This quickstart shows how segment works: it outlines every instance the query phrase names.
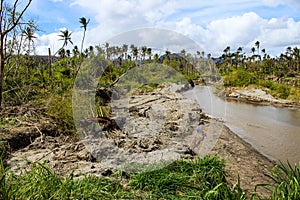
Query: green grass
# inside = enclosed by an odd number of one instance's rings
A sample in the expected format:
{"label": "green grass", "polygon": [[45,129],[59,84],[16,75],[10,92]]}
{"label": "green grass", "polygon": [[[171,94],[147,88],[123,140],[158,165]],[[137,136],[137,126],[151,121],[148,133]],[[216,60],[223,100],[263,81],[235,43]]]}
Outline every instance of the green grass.
{"label": "green grass", "polygon": [[273,170],[266,175],[273,182],[270,184],[259,184],[254,188],[252,196],[247,196],[245,192],[241,187],[239,177],[236,184],[233,186],[226,181],[225,163],[216,156],[207,156],[203,158],[185,159],[176,161],[165,167],[157,170],[128,174],[125,177],[121,171],[115,173],[107,177],[86,176],[76,179],[72,173],[65,178],[60,177],[44,163],[32,163],[29,170],[19,175],[12,173],[9,169],[4,167],[1,160],[0,166],[0,199],[38,199],[102,199],[196,199],[211,200],[218,199],[222,200],[251,199],[263,199],[255,192],[259,187],[263,187],[271,191],[271,195],[266,199],[277,200],[284,200],[282,199],[295,200],[300,199],[300,163],[293,167],[289,164],[285,165],[284,164],[276,165]]}
{"label": "green grass", "polygon": [[119,199],[131,194],[128,192],[124,193],[124,188],[119,181],[108,178],[98,178],[93,176],[89,176],[76,180],[74,178],[72,173],[64,179],[55,174],[54,171],[49,168],[44,164],[34,163],[29,171],[18,176],[10,172],[2,167],[1,171],[0,188],[1,189],[2,199],[32,199],[36,200],[53,199]]}
{"label": "green grass", "polygon": [[152,172],[140,173],[132,175],[132,179],[129,181],[129,185],[136,189],[147,192],[150,197],[156,199],[160,198],[165,199],[244,199],[244,193],[241,188],[237,185],[231,188],[226,181],[225,164],[216,157],[204,157],[203,159],[189,160],[191,161],[181,160],[173,163],[162,169]]}
{"label": "green grass", "polygon": [[30,170],[20,175],[10,172],[8,168],[4,168],[2,163],[0,175],[0,189],[2,199],[245,199],[245,195],[239,184],[232,187],[227,183],[226,179],[225,166],[224,161],[218,159],[218,157],[210,157],[208,156],[202,159],[188,160],[180,160],[176,161],[164,168],[150,172],[144,172],[132,174],[125,180],[119,172],[107,177],[86,176],[82,178],[74,179],[72,172],[67,178],[61,178],[51,169],[45,164],[37,163],[33,163]]}
{"label": "green grass", "polygon": [[272,194],[270,198],[272,200],[296,200],[300,199],[300,161],[297,165],[296,163],[293,167],[288,161],[286,164],[280,162],[280,164],[275,166],[272,171],[265,175],[270,178],[273,182],[274,183],[268,184],[263,184],[256,186],[259,187],[264,187],[272,191]]}

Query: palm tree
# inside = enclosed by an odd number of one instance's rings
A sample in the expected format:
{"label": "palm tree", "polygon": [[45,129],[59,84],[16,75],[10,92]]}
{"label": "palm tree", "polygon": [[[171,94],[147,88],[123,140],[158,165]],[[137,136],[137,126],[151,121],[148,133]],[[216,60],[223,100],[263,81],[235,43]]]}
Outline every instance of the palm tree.
{"label": "palm tree", "polygon": [[136,62],[138,58],[138,48],[137,47],[133,47],[132,52],[133,57],[135,57]]}
{"label": "palm tree", "polygon": [[76,44],[73,49],[73,57],[77,57],[77,55],[79,55],[78,47]]}
{"label": "palm tree", "polygon": [[71,39],[71,34],[73,33],[69,32],[66,28],[66,30],[62,30],[60,35],[57,35],[62,38],[58,40],[63,40],[64,42],[63,41],[63,46],[58,50],[59,51],[55,53],[55,54],[57,53],[66,46],[69,44],[67,43],[71,43],[73,46],[73,43]]}
{"label": "palm tree", "polygon": [[109,59],[110,55],[110,47],[109,49],[110,44],[107,42],[105,42],[104,47],[105,49],[106,59]]}
{"label": "palm tree", "polygon": [[128,58],[127,57],[128,45],[127,44],[123,44],[122,49],[122,51],[124,55],[124,59]]}
{"label": "palm tree", "polygon": [[34,44],[34,43],[33,39],[38,37],[34,36],[34,32],[32,28],[30,27],[26,27],[25,31],[24,29],[23,32],[23,36],[25,36],[25,37],[28,42],[28,55],[30,55],[31,49],[31,43]]}
{"label": "palm tree", "polygon": [[145,56],[147,51],[147,47],[146,46],[142,46],[141,48],[142,54],[142,60],[144,61],[145,60]]}
{"label": "palm tree", "polygon": [[148,55],[148,58],[151,62],[152,50],[151,48],[147,48],[146,54]]}
{"label": "palm tree", "polygon": [[85,36],[88,23],[89,25],[90,19],[87,20],[85,17],[81,17],[80,19],[79,17],[79,21],[82,25],[81,24],[81,28],[83,28],[84,32],[83,33],[83,37],[81,45],[81,49],[80,53],[82,53],[84,41],[85,40]]}
{"label": "palm tree", "polygon": [[267,58],[266,51],[267,50],[263,49],[261,51],[263,54],[263,59],[266,59]]}
{"label": "palm tree", "polygon": [[255,45],[257,48],[257,54],[260,55],[259,49],[260,45],[260,43],[261,42],[257,41],[256,40]]}
{"label": "palm tree", "polygon": [[253,47],[252,46],[251,51],[254,57],[255,51],[255,47]]}

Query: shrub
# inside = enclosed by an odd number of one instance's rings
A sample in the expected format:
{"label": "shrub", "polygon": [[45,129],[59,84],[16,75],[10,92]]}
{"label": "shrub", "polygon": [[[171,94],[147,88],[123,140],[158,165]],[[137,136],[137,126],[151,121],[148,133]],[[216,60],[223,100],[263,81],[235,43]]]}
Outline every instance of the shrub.
{"label": "shrub", "polygon": [[255,74],[242,69],[239,69],[232,72],[232,73],[226,76],[225,77],[223,81],[225,86],[247,86],[253,84],[254,84],[257,82],[257,78],[256,78]]}

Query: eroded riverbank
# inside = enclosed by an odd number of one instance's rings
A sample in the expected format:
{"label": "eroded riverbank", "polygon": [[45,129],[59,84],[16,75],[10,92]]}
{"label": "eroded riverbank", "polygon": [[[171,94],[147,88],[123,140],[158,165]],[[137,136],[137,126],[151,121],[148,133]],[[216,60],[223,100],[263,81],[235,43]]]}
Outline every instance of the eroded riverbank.
{"label": "eroded riverbank", "polygon": [[[10,151],[6,161],[12,170],[19,173],[27,168],[31,162],[45,162],[57,172],[60,176],[65,176],[73,172],[75,176],[89,175],[102,176],[110,174],[114,171],[118,170],[119,165],[123,158],[132,161],[146,161],[164,158],[169,159],[191,158],[196,155],[202,156],[205,154],[217,154],[226,161],[226,165],[229,176],[229,180],[232,184],[236,183],[238,175],[241,177],[241,186],[247,190],[252,190],[256,184],[268,182],[268,179],[262,174],[273,167],[273,163],[268,159],[257,151],[253,147],[231,131],[221,122],[215,119],[211,119],[204,113],[195,100],[185,98],[177,87],[175,89],[161,88],[147,94],[138,94],[131,97],[127,105],[129,115],[125,123],[122,130],[117,130],[108,135],[107,134],[84,138],[76,141],[70,137],[64,136],[50,136],[45,134],[42,136],[32,140],[31,144],[18,150]],[[204,139],[199,137],[196,128],[199,123],[204,123],[203,129],[206,134]],[[93,141],[99,145],[92,150],[89,145]],[[100,154],[103,157],[96,157]],[[117,106],[119,101],[115,101]],[[108,150],[112,154],[107,154]],[[163,152],[166,156],[162,157]]]}
{"label": "eroded riverbank", "polygon": [[300,103],[291,100],[275,98],[264,90],[256,88],[251,87],[239,88],[229,87],[231,88],[226,88],[226,100],[233,100],[260,105],[270,105],[278,107],[300,108]]}

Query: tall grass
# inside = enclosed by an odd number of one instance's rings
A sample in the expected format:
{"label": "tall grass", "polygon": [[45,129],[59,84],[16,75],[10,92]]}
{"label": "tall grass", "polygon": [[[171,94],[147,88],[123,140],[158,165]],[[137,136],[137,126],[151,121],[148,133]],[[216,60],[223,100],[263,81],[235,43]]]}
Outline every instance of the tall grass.
{"label": "tall grass", "polygon": [[271,195],[270,199],[275,200],[296,200],[300,199],[300,162],[293,167],[289,162],[285,164],[281,162],[279,164],[274,167],[272,171],[265,175],[268,177],[274,182],[270,184],[262,184],[257,187],[261,186],[266,188],[272,191],[272,195]]}
{"label": "tall grass", "polygon": [[75,179],[72,173],[65,178],[60,177],[51,169],[45,164],[37,163],[33,163],[30,170],[20,175],[16,175],[1,165],[0,184],[1,199],[97,199],[245,199],[245,194],[241,188],[239,183],[232,187],[226,182],[225,163],[216,157],[210,157],[208,156],[202,159],[188,160],[180,160],[176,161],[164,168],[155,171],[132,174],[124,178],[121,173],[114,174],[109,177],[103,177],[87,176]]}
{"label": "tall grass", "polygon": [[117,199],[125,197],[128,192],[123,194],[123,186],[118,181],[107,178],[99,178],[92,176],[87,176],[81,179],[75,180],[72,173],[68,177],[63,179],[54,173],[54,171],[49,168],[44,164],[34,163],[29,171],[18,176],[8,171],[2,167],[1,169],[0,190],[2,195],[0,199],[32,199],[36,200],[55,199]]}
{"label": "tall grass", "polygon": [[226,180],[225,166],[224,161],[220,161],[217,157],[209,157],[207,156],[202,159],[190,160],[189,161],[183,160],[177,161],[162,169],[152,172],[134,174],[128,184],[135,189],[147,192],[150,198],[156,199],[160,198],[165,199],[245,199],[245,195],[239,184],[232,187],[230,187]]}

